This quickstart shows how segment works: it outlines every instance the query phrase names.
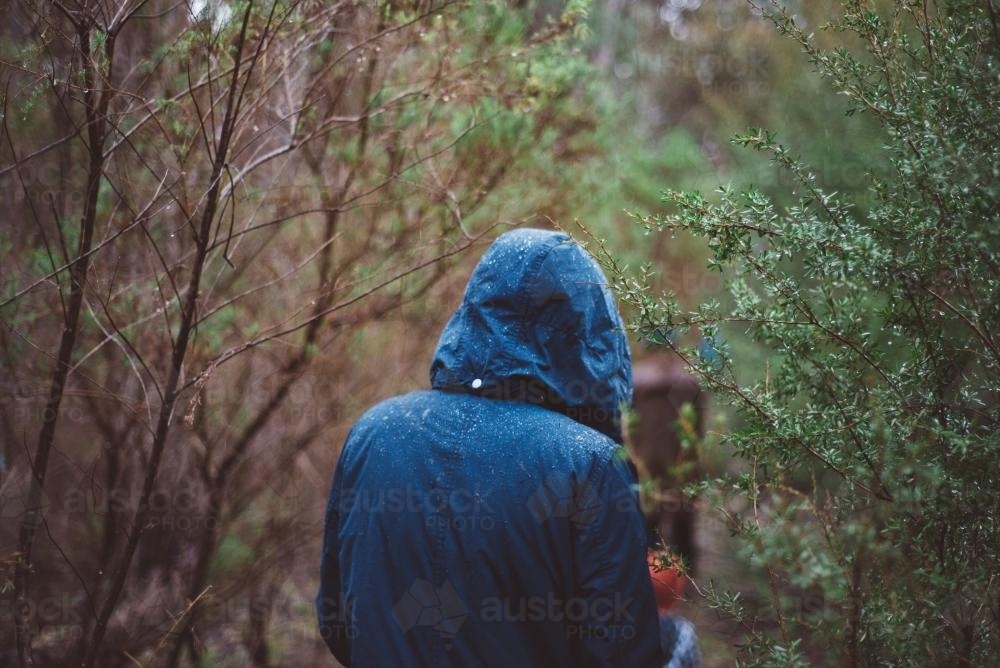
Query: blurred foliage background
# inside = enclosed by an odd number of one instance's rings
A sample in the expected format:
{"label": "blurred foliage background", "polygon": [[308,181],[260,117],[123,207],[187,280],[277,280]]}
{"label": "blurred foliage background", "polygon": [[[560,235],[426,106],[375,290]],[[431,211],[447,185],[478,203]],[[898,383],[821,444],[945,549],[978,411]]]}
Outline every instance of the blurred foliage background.
{"label": "blurred foliage background", "polygon": [[[890,256],[930,233],[930,216],[886,215],[886,191],[895,204],[930,188],[912,178],[910,188],[892,191],[920,168],[900,162],[898,148],[921,122],[941,141],[943,158],[926,169],[954,181],[956,206],[981,219],[983,267],[971,279],[985,281],[995,268],[997,27],[992,2],[788,1],[776,8],[742,0],[9,2],[0,37],[0,536],[2,536],[3,660],[11,665],[53,665],[78,656],[84,665],[325,665],[326,648],[317,636],[312,612],[325,492],[347,428],[374,401],[423,386],[437,334],[461,296],[468,272],[489,240],[509,225],[560,226],[606,255],[626,313],[637,321],[634,344],[637,358],[663,351],[667,329],[681,352],[711,334],[723,361],[690,357],[715,395],[707,435],[699,445],[701,560],[681,612],[696,622],[708,665],[981,665],[998,644],[995,542],[991,550],[956,550],[953,562],[919,582],[953,598],[924,604],[914,586],[889,587],[868,599],[822,586],[824,573],[849,565],[874,569],[867,583],[901,567],[890,559],[826,560],[817,529],[831,526],[859,532],[847,544],[904,545],[901,535],[850,522],[867,497],[826,482],[827,469],[800,461],[780,444],[747,448],[747,435],[769,433],[714,381],[721,363],[732,387],[772,383],[774,368],[801,350],[761,336],[723,314],[744,307],[748,292],[768,289],[752,267],[728,262],[770,253],[769,239],[726,237],[711,221],[736,221],[768,228],[806,206],[795,164],[852,219],[872,223],[855,230],[858,239],[888,226],[913,226],[899,235]],[[957,463],[971,448],[970,467],[996,482],[996,466],[970,434],[993,428],[996,402],[985,398],[984,417],[962,435],[975,443],[954,450],[945,425],[932,429]],[[821,243],[780,246],[781,277],[792,282],[815,279]],[[995,502],[975,505],[960,524],[979,548],[995,540]],[[913,105],[871,114],[883,95],[881,66],[904,79]],[[997,495],[958,468],[939,472],[937,482],[963,483],[960,508],[969,498]],[[871,287],[850,313],[880,312],[906,292]],[[874,255],[858,259],[897,275],[938,276],[939,263],[895,266]],[[927,372],[896,338],[874,337],[879,355],[895,343],[893,360]],[[887,463],[903,481],[932,475],[899,462],[921,461],[923,450]],[[783,395],[766,398],[794,415],[804,400],[789,378]],[[817,493],[848,500],[836,524],[816,506]],[[996,392],[990,364],[975,367],[974,396]],[[932,130],[978,110],[976,133]],[[929,542],[950,516],[935,505],[935,522],[910,528]],[[957,135],[983,154],[977,162],[949,153]],[[970,56],[961,66],[935,60],[935,46]],[[813,502],[810,513],[783,502],[777,488]],[[862,102],[845,93],[847,80],[875,88]],[[905,326],[901,314],[871,317],[866,326]],[[788,562],[809,563],[813,577],[787,577]],[[775,146],[794,147],[795,163],[775,161]],[[767,494],[746,475],[774,476]],[[927,426],[897,424],[900,439]],[[663,192],[702,191],[703,201]],[[978,558],[980,569],[965,573],[963,559]],[[992,332],[987,308],[977,331]],[[920,635],[905,651],[893,644]]]}

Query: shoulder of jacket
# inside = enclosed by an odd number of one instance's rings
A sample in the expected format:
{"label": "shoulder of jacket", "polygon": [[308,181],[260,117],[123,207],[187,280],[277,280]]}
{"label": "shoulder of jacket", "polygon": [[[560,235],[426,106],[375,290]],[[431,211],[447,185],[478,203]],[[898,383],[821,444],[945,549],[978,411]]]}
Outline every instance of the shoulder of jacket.
{"label": "shoulder of jacket", "polygon": [[540,419],[546,424],[537,430],[540,437],[545,439],[547,446],[552,447],[571,454],[573,458],[582,463],[586,462],[593,467],[604,467],[619,460],[626,462],[625,448],[606,435],[590,427],[579,423],[565,415],[544,408],[540,408],[544,413]]}

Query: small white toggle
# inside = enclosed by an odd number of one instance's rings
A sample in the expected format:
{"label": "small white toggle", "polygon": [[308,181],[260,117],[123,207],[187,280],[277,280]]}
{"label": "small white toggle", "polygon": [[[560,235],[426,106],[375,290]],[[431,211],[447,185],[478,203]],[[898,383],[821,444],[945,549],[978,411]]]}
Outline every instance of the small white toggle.
{"label": "small white toggle", "polygon": [[482,387],[483,383],[482,379],[477,378],[472,381],[471,386],[474,389],[478,389]]}

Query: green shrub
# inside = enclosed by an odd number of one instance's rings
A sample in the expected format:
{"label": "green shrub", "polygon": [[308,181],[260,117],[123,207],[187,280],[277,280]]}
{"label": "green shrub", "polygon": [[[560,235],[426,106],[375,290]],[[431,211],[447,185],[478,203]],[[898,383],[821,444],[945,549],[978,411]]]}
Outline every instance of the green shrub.
{"label": "green shrub", "polygon": [[[735,141],[768,156],[790,185],[782,206],[759,190],[721,188],[716,197],[669,191],[664,198],[669,214],[636,217],[649,230],[687,231],[708,242],[711,268],[726,277],[727,297],[690,312],[669,295],[659,296],[609,258],[622,298],[637,313],[635,327],[643,338],[670,330],[681,340],[693,328],[714,342],[717,356],[681,349],[719,398],[733,407],[734,429],[727,440],[746,464],[741,472],[707,483],[765,584],[750,606],[743,595],[705,584],[702,604],[736,617],[745,665],[991,665],[1000,654],[1000,529],[1000,464],[1000,87],[1000,28],[991,2],[888,2],[842,2],[842,14],[821,29],[854,37],[857,48],[828,50],[796,25],[790,4],[759,7],[783,35],[799,42],[814,67],[852,103],[848,113],[876,117],[884,130],[883,163],[866,167],[870,184],[862,202],[821,188],[822,180],[770,131],[750,130]],[[763,352],[763,364],[740,354],[754,345]]]}

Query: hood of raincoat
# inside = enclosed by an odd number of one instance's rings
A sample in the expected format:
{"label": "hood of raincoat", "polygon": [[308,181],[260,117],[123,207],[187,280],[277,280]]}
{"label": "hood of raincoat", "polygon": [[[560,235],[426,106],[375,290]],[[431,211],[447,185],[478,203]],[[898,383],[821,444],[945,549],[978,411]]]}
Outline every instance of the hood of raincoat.
{"label": "hood of raincoat", "polygon": [[567,235],[546,230],[518,229],[499,236],[477,265],[469,281],[462,302],[442,332],[430,370],[431,385],[436,389],[541,405],[564,414],[621,442],[621,413],[632,397],[631,359],[623,325],[603,272],[590,255]]}

